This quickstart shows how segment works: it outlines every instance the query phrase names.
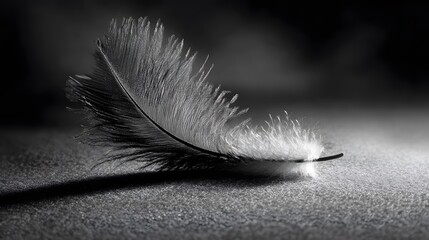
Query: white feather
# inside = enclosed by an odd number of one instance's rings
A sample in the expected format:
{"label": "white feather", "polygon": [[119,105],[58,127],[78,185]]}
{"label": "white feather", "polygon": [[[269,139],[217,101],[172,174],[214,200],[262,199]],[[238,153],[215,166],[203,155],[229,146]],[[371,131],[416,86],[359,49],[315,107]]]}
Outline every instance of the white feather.
{"label": "white feather", "polygon": [[[167,41],[163,41],[164,26],[157,23],[152,34],[150,24],[146,19],[140,18],[137,22],[130,18],[119,24],[113,19],[108,35],[98,43],[97,71],[90,76],[78,76],[70,79],[70,98],[81,102],[90,119],[89,124],[91,143],[107,145],[118,153],[113,158],[128,161],[134,160],[144,162],[148,165],[156,164],[167,170],[179,169],[210,168],[226,165],[233,165],[246,170],[279,175],[294,173],[299,175],[314,176],[315,170],[311,161],[319,158],[323,150],[320,140],[311,130],[302,128],[299,122],[291,120],[287,116],[275,120],[271,118],[266,127],[250,126],[249,119],[235,126],[230,126],[229,121],[248,111],[230,106],[238,99],[236,94],[228,101],[227,91],[221,91],[219,87],[215,88],[205,80],[210,70],[205,71],[204,64],[197,71],[193,71],[194,55],[189,55],[189,49],[183,57],[183,42],[171,37]],[[292,163],[300,158],[306,163]]]}

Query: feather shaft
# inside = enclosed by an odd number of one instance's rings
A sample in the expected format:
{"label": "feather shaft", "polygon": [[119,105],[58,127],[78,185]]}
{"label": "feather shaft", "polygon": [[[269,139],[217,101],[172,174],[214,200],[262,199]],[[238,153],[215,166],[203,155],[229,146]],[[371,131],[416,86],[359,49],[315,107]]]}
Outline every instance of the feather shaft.
{"label": "feather shaft", "polygon": [[132,103],[136,109],[140,112],[142,116],[146,118],[157,128],[176,141],[186,146],[194,149],[197,151],[203,152],[212,155],[216,157],[226,157],[225,155],[208,150],[198,147],[183,140],[175,136],[167,131],[159,125],[146,114],[136,102],[130,94],[122,83],[121,81],[122,81],[119,75],[106,55],[103,51],[102,46],[100,40],[97,40],[97,46],[104,59],[113,75],[117,83],[123,92],[128,98]]}

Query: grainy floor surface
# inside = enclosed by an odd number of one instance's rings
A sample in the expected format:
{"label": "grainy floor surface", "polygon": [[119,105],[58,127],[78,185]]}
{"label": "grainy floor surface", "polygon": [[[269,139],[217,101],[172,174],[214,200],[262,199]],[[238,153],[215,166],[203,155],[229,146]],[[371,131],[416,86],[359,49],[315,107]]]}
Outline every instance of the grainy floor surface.
{"label": "grainy floor surface", "polygon": [[403,109],[399,110],[372,110],[352,111],[335,115],[325,114],[312,116],[320,121],[328,153],[344,152],[345,156],[341,159],[317,164],[319,177],[315,179],[278,179],[218,173],[139,173],[132,164],[116,167],[110,164],[91,169],[103,157],[100,150],[76,143],[72,137],[76,130],[8,128],[0,130],[0,239],[222,239],[429,239],[429,115],[427,111]]}

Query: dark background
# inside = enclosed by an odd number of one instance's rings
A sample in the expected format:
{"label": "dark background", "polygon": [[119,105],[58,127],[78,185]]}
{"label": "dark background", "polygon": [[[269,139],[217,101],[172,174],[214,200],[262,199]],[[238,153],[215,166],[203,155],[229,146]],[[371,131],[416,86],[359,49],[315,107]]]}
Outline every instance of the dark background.
{"label": "dark background", "polygon": [[173,34],[185,39],[185,44],[199,53],[200,61],[210,54],[209,62],[214,64],[214,68],[208,80],[240,94],[239,106],[250,107],[256,104],[268,105],[275,102],[284,105],[288,110],[288,104],[299,103],[311,105],[323,102],[335,105],[346,104],[365,106],[380,104],[388,108],[399,104],[407,106],[424,105],[428,102],[429,48],[429,5],[396,4],[390,3],[383,5],[289,3],[266,1],[176,1],[2,1],[0,13],[2,57],[2,84],[0,96],[1,125],[66,125],[74,123],[64,109],[68,102],[64,95],[64,84],[69,75],[90,73],[93,66],[92,55],[96,39],[105,33],[112,18],[148,16],[152,23],[161,18],[168,35]]}

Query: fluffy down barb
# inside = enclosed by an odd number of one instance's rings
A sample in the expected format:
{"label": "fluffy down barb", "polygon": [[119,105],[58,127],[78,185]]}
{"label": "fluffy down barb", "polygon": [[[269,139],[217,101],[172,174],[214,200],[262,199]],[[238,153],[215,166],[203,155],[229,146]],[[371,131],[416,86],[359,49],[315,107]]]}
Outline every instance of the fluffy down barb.
{"label": "fluffy down barb", "polygon": [[160,22],[156,24],[152,32],[151,23],[142,17],[136,21],[130,18],[119,23],[113,19],[107,36],[97,41],[96,66],[94,73],[84,76],[76,76],[68,79],[67,92],[70,99],[79,103],[79,108],[87,118],[86,129],[82,135],[85,142],[112,148],[107,159],[124,162],[137,161],[142,163],[142,168],[152,166],[160,170],[202,169],[219,168],[237,168],[273,174],[295,173],[301,175],[314,175],[313,160],[319,159],[323,149],[319,139],[312,131],[301,128],[299,122],[291,120],[287,117],[272,119],[264,126],[250,126],[248,119],[235,126],[230,126],[229,122],[247,111],[232,106],[238,96],[227,97],[228,92],[212,86],[205,80],[211,68],[207,70],[204,65],[194,71],[193,67],[196,55],[184,50],[184,44],[173,36],[164,41],[164,29]]}

